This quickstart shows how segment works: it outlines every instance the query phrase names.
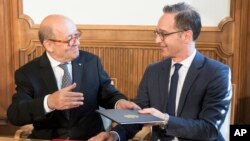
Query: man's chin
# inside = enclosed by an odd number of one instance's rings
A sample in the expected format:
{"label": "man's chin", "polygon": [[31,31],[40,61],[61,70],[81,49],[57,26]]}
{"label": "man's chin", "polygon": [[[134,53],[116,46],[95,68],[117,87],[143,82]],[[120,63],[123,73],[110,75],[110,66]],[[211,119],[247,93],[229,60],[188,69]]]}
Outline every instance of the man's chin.
{"label": "man's chin", "polygon": [[75,59],[79,56],[79,52],[75,54],[73,58],[74,59]]}
{"label": "man's chin", "polygon": [[170,55],[169,53],[166,53],[162,51],[161,54],[163,58],[167,58],[171,56]]}
{"label": "man's chin", "polygon": [[79,52],[80,51],[76,52],[70,56],[69,60],[71,61],[75,59],[79,56]]}

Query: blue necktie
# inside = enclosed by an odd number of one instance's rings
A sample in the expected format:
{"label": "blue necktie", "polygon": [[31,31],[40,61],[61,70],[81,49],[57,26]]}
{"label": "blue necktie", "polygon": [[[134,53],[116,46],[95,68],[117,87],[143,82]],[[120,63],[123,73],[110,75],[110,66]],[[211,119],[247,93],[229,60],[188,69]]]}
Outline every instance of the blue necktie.
{"label": "blue necktie", "polygon": [[[61,88],[63,88],[68,86],[73,83],[72,82],[71,76],[68,70],[67,65],[69,63],[63,63],[65,64],[61,64],[58,66],[64,70],[64,74],[62,78],[62,83]],[[70,116],[70,111],[68,110],[64,110],[65,117],[69,120]]]}
{"label": "blue necktie", "polygon": [[175,65],[174,63],[175,69],[175,70],[171,78],[170,89],[168,97],[168,106],[167,111],[169,115],[171,115],[175,116],[175,110],[176,100],[176,96],[178,81],[179,77],[178,72],[182,64],[180,64],[176,63]]}

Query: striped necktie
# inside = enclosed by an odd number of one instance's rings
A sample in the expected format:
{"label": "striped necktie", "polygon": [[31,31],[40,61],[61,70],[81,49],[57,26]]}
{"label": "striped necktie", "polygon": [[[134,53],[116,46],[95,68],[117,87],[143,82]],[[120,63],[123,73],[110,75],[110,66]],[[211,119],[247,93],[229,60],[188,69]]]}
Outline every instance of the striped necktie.
{"label": "striped necktie", "polygon": [[63,88],[68,86],[73,83],[72,82],[72,81],[70,73],[69,73],[67,65],[69,63],[63,63],[65,64],[61,64],[58,66],[64,70],[64,74],[62,78],[62,83],[61,88]]}

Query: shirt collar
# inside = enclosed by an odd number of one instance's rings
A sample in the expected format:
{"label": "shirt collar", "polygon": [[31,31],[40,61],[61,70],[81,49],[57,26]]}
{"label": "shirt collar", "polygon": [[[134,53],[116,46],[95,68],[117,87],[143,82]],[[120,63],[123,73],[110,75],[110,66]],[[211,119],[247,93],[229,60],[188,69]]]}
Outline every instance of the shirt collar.
{"label": "shirt collar", "polygon": [[[189,68],[194,58],[197,51],[196,52],[196,48],[195,51],[187,58],[180,62],[181,65],[182,63],[182,66]],[[175,64],[177,63],[172,60],[172,66]]]}
{"label": "shirt collar", "polygon": [[[52,68],[56,67],[62,63],[58,61],[51,57],[51,56],[47,51],[46,53],[47,55],[49,60],[52,67]],[[68,63],[72,63],[70,62],[72,61],[68,62]]]}

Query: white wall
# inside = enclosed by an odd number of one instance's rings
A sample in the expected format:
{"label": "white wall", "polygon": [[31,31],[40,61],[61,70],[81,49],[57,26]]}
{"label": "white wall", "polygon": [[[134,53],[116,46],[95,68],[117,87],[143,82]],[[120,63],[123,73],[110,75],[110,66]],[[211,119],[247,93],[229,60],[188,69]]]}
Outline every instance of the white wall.
{"label": "white wall", "polygon": [[[162,13],[162,9],[165,4],[171,4],[183,1],[184,0],[23,0],[23,6],[24,14],[29,16],[33,19],[34,23],[39,24],[46,15],[53,14],[62,14],[67,16],[71,18],[78,24],[105,25],[156,25],[159,17]],[[184,1],[190,4],[201,14],[202,22],[203,26],[217,26],[220,21],[224,18],[229,16],[230,0],[186,0]]]}

